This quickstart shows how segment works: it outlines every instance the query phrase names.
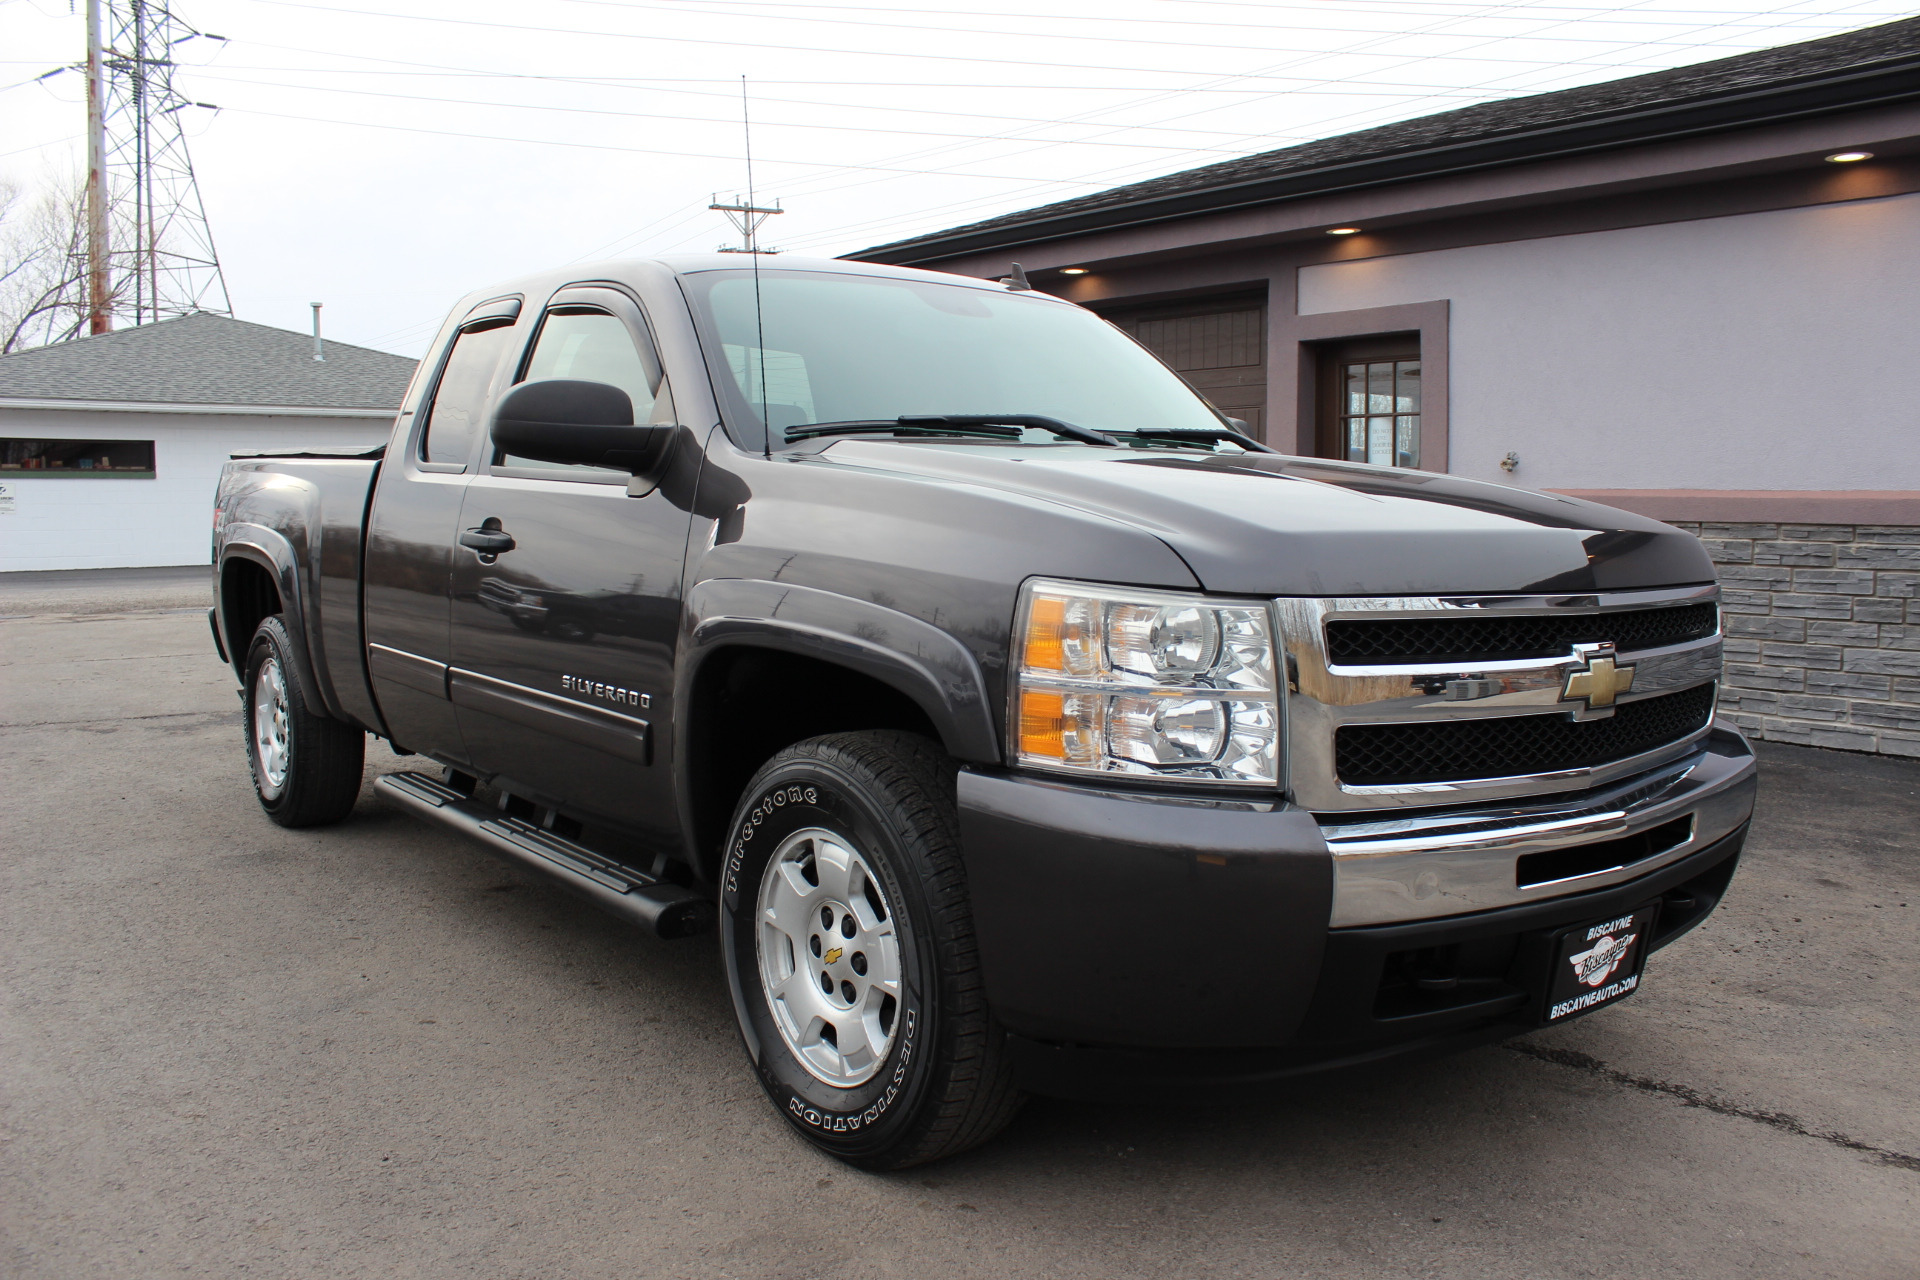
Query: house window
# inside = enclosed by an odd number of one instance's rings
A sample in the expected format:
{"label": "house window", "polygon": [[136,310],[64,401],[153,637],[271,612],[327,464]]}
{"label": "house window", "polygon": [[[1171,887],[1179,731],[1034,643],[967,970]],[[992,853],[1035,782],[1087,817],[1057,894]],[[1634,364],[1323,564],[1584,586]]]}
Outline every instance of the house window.
{"label": "house window", "polygon": [[1410,468],[1419,466],[1420,364],[1419,359],[1346,361],[1341,371],[1342,395],[1342,436],[1347,460]]}
{"label": "house window", "polygon": [[154,441],[0,438],[0,472],[41,477],[78,478],[155,478],[155,448]]}
{"label": "house window", "polygon": [[1326,346],[1321,360],[1321,418],[1318,453],[1328,458],[1418,469],[1421,460],[1422,362],[1416,333],[1346,341]]}

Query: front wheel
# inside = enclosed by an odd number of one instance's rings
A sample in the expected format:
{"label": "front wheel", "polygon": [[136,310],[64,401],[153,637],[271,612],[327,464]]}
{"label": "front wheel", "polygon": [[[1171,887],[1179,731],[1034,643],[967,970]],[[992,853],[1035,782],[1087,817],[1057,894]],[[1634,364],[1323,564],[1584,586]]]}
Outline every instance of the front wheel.
{"label": "front wheel", "polygon": [[294,670],[292,643],[281,618],[276,614],[260,622],[248,651],[244,683],[249,765],[257,797],[265,813],[278,825],[296,828],[334,823],[348,816],[358,796],[364,764],[365,733],[354,726],[315,713],[307,705]]}
{"label": "front wheel", "polygon": [[982,987],[959,847],[953,764],[935,744],[915,734],[877,731],[829,735],[793,745],[774,756],[749,784],[734,818],[723,879],[722,945],[742,1036],[769,1097],[793,1127],[818,1148],[863,1168],[889,1170],[937,1159],[985,1142],[1010,1120],[1021,1104]]}

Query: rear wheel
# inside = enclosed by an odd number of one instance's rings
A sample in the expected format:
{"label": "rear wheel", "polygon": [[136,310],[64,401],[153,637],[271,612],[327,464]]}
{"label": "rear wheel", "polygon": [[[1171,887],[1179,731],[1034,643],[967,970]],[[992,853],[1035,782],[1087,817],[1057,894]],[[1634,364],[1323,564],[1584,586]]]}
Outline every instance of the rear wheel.
{"label": "rear wheel", "polygon": [[365,733],[352,725],[317,714],[307,707],[292,661],[293,647],[281,617],[274,615],[260,623],[249,648],[245,670],[245,696],[248,758],[256,795],[268,816],[282,827],[301,827],[329,824],[348,816],[358,796],[364,763]]}
{"label": "rear wheel", "polygon": [[984,1142],[1008,1122],[1021,1104],[981,984],[958,841],[953,764],[935,744],[915,734],[879,731],[830,735],[790,746],[767,763],[749,786],[734,819],[723,884],[723,948],[742,1035],[768,1095],[791,1124],[816,1147],[861,1167],[884,1171],[938,1159]]}

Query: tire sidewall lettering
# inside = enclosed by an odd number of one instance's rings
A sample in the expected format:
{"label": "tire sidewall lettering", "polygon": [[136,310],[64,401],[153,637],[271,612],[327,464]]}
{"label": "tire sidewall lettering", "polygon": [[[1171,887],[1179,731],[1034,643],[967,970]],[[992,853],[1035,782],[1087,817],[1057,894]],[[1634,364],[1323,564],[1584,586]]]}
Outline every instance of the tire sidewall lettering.
{"label": "tire sidewall lettering", "polygon": [[739,872],[755,834],[769,816],[789,804],[819,805],[822,796],[817,785],[793,783],[780,786],[762,795],[741,822],[730,844],[722,882],[729,909],[737,902],[739,890]]}
{"label": "tire sidewall lettering", "polygon": [[881,1096],[864,1108],[852,1111],[834,1111],[811,1103],[797,1093],[789,1091],[787,1111],[790,1116],[820,1131],[830,1133],[851,1133],[873,1124],[887,1112],[906,1087],[909,1068],[913,1059],[918,1018],[917,1011],[909,1010],[902,1020],[902,1038],[897,1050],[896,1065]]}
{"label": "tire sidewall lettering", "polygon": [[[792,1056],[772,1023],[760,977],[755,928],[741,914],[751,915],[765,861],[787,833],[810,825],[842,832],[868,853],[898,916],[906,917],[909,907],[893,848],[898,839],[876,828],[877,815],[828,779],[815,777],[797,781],[777,780],[764,787],[734,821],[722,878],[722,913],[729,925],[723,930],[730,965],[736,968],[743,1015],[751,1021],[760,1046],[757,1068],[766,1089],[791,1122],[819,1136],[850,1141],[911,1115],[926,1085],[922,1045],[927,1014],[918,988],[924,979],[909,976],[900,993],[899,1032],[882,1073],[859,1087],[842,1091],[814,1080]],[[903,951],[915,945],[908,934]]]}

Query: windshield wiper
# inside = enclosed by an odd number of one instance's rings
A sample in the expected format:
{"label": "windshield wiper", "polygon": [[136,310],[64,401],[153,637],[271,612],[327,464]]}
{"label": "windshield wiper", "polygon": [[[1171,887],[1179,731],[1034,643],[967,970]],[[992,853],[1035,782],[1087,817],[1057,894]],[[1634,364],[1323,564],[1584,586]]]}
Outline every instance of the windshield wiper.
{"label": "windshield wiper", "polygon": [[982,415],[905,415],[892,420],[860,420],[800,425],[786,428],[784,434],[788,442],[830,435],[890,435],[901,437],[961,436],[1013,440],[1021,438],[1023,428],[1030,427],[1049,431],[1059,436],[1102,446],[1117,446],[1120,442],[1110,436],[1047,416],[986,414]]}
{"label": "windshield wiper", "polygon": [[1103,446],[1118,446],[1119,441],[1112,436],[1048,416],[1015,414],[988,414],[984,415],[952,415],[904,416],[899,419],[900,424],[948,425],[958,427],[1006,426],[1042,429],[1062,437]]}
{"label": "windshield wiper", "polygon": [[1137,439],[1149,441],[1164,440],[1173,443],[1211,443],[1229,441],[1249,451],[1277,454],[1281,452],[1233,429],[1224,427],[1181,428],[1139,428],[1130,433]]}
{"label": "windshield wiper", "polygon": [[936,420],[923,421],[895,418],[891,420],[860,420],[798,425],[785,428],[785,439],[790,442],[831,435],[887,435],[899,437],[972,437],[1008,440],[1019,439],[1022,433],[1017,427],[950,426]]}

